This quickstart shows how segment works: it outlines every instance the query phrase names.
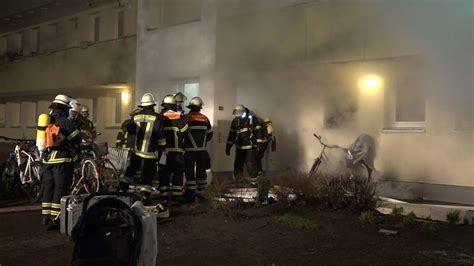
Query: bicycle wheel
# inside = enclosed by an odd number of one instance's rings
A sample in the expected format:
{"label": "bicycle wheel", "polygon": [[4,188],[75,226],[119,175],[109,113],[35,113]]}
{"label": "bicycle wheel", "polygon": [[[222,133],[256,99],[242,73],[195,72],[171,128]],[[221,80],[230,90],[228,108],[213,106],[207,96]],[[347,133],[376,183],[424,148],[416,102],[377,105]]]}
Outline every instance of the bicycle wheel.
{"label": "bicycle wheel", "polygon": [[43,186],[41,180],[41,164],[38,162],[34,162],[31,167],[32,173],[31,172],[32,178],[32,182],[28,185],[27,190],[28,198],[30,202],[35,203],[39,202],[41,200],[43,192]]}
{"label": "bicycle wheel", "polygon": [[311,177],[315,176],[322,162],[322,159],[319,157],[315,159],[313,164],[309,173],[310,178]]}
{"label": "bicycle wheel", "polygon": [[103,159],[98,165],[100,176],[101,181],[104,188],[105,189],[110,192],[118,192],[120,187],[119,180],[119,176],[115,166],[114,165],[109,159]]}
{"label": "bicycle wheel", "polygon": [[99,192],[101,185],[100,178],[97,165],[94,161],[90,159],[86,159],[82,164],[81,171],[81,178],[80,180],[82,188],[88,193]]}

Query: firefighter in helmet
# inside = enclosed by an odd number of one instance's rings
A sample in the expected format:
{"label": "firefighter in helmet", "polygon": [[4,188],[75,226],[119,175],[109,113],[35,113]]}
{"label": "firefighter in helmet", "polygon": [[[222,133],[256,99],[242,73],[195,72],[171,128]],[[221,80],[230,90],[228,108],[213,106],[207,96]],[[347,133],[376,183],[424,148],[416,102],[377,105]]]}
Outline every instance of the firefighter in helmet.
{"label": "firefighter in helmet", "polygon": [[203,102],[200,97],[193,97],[190,101],[187,107],[191,111],[185,116],[189,127],[189,131],[185,138],[185,154],[186,198],[190,202],[195,201],[196,189],[202,196],[202,192],[206,189],[207,181],[206,169],[210,168],[210,160],[207,148],[207,143],[212,139],[213,133],[212,127],[209,120],[205,115],[201,113]]}
{"label": "firefighter in helmet", "polygon": [[60,205],[60,200],[62,196],[66,195],[73,179],[73,165],[72,163],[74,155],[77,151],[81,140],[79,131],[74,125],[72,121],[68,119],[70,108],[70,99],[67,95],[57,95],[49,107],[51,109],[50,116],[50,121],[45,130],[46,142],[46,150],[44,155],[43,164],[42,182],[44,187],[42,203],[43,224],[48,225],[48,230],[59,229]]}
{"label": "firefighter in helmet", "polygon": [[163,149],[166,145],[166,141],[161,130],[161,116],[155,112],[154,108],[156,104],[153,94],[149,93],[145,93],[142,98],[141,102],[138,106],[141,110],[134,113],[128,123],[124,126],[129,133],[136,135],[135,144],[131,151],[130,164],[126,170],[121,185],[121,190],[127,191],[129,184],[133,182],[133,176],[141,169],[141,181],[142,185],[140,189],[142,196],[142,200],[146,206],[148,204],[152,190],[152,181],[157,172],[157,165],[158,151]]}
{"label": "firefighter in helmet", "polygon": [[244,106],[239,104],[234,108],[233,112],[234,118],[231,124],[226,149],[226,155],[229,156],[232,146],[236,145],[236,154],[234,164],[234,176],[237,181],[240,182],[244,179],[244,173],[243,169],[245,164],[250,178],[250,183],[258,187],[258,195],[260,203],[265,203],[268,199],[269,182],[263,176],[260,159],[260,143],[265,143],[266,137],[263,122],[257,116]]}
{"label": "firefighter in helmet", "polygon": [[188,133],[188,125],[184,116],[181,112],[178,111],[177,102],[174,95],[167,95],[163,98],[161,106],[163,107],[161,113],[163,117],[163,128],[166,139],[166,160],[163,172],[159,177],[159,188],[161,195],[163,201],[167,202],[170,200],[174,202],[181,203],[183,202],[183,177],[185,169],[184,168],[184,154],[185,150],[184,143],[184,138]]}
{"label": "firefighter in helmet", "polygon": [[79,119],[80,129],[84,138],[91,139],[91,140],[95,139],[96,135],[97,135],[95,127],[93,122],[88,118],[89,116],[89,111],[87,107],[83,105],[82,104]]}
{"label": "firefighter in helmet", "polygon": [[175,94],[174,95],[176,102],[177,107],[177,111],[183,113],[184,115],[184,107],[183,109],[184,101],[188,100],[187,99],[187,98],[183,93],[179,92]]}

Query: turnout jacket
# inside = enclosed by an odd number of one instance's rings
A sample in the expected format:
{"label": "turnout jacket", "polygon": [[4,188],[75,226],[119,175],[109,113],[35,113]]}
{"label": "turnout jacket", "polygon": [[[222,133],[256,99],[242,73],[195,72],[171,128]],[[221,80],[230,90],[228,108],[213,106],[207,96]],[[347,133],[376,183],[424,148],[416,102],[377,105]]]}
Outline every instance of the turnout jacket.
{"label": "turnout jacket", "polygon": [[138,156],[145,159],[157,159],[157,152],[166,146],[166,139],[162,130],[161,131],[162,123],[162,117],[151,108],[145,108],[133,114],[128,122],[126,122],[124,126],[126,127],[128,133],[135,135],[135,143],[132,152]]}
{"label": "turnout jacket", "polygon": [[185,117],[189,127],[189,130],[184,139],[185,143],[185,151],[207,151],[207,142],[211,140],[213,135],[212,127],[208,118],[203,114],[198,111],[190,111]]}
{"label": "turnout jacket", "polygon": [[259,143],[264,143],[268,141],[266,137],[266,130],[262,121],[253,115],[248,115],[250,116],[244,118],[240,117],[235,117],[232,121],[228,137],[227,148],[231,147],[235,144],[237,149],[244,150],[255,148]]}
{"label": "turnout jacket", "polygon": [[163,130],[166,140],[166,151],[171,152],[176,152],[185,153],[184,137],[188,134],[188,125],[184,116],[181,112],[170,110],[163,110],[162,116],[163,118],[163,122],[162,126]]}
{"label": "turnout jacket", "polygon": [[59,127],[59,131],[57,135],[55,135],[57,145],[49,147],[48,146],[46,156],[43,160],[43,164],[58,164],[72,162],[77,150],[81,140],[80,132],[75,124],[65,116],[55,115],[51,115],[51,123]]}

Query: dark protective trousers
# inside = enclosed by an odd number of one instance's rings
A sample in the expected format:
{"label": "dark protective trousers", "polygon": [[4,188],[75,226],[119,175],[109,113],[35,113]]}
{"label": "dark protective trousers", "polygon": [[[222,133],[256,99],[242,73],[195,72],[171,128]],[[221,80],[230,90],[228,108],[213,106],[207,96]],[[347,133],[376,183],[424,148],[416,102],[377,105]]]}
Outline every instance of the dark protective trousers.
{"label": "dark protective trousers", "polygon": [[192,195],[195,190],[202,191],[206,189],[207,183],[207,177],[206,170],[208,163],[208,155],[207,151],[187,151],[185,154],[185,164],[186,186],[187,191]]}
{"label": "dark protective trousers", "polygon": [[43,191],[42,206],[42,214],[46,216],[51,216],[51,219],[55,220],[59,219],[60,211],[60,202],[61,198],[69,192],[70,187],[72,183],[73,175],[73,163],[61,163],[59,164],[44,164],[43,169],[42,177],[42,181],[44,189]]}
{"label": "dark protective trousers", "polygon": [[151,193],[151,187],[153,179],[157,172],[157,159],[148,159],[142,158],[137,155],[132,153],[130,160],[130,163],[126,170],[124,175],[125,177],[124,181],[130,184],[133,179],[133,177],[142,167],[141,176],[141,182],[142,184],[141,191]]}
{"label": "dark protective trousers", "polygon": [[180,152],[168,152],[167,156],[166,165],[163,170],[163,174],[159,176],[159,181],[160,185],[159,189],[162,200],[168,201],[170,194],[172,198],[180,198],[183,194],[183,186],[184,164],[184,154]]}
{"label": "dark protective trousers", "polygon": [[236,155],[234,163],[234,175],[237,180],[243,180],[244,176],[244,164],[246,167],[249,175],[251,179],[252,183],[262,174],[261,165],[258,161],[257,155],[254,149],[246,149],[244,150],[240,149],[236,149]]}

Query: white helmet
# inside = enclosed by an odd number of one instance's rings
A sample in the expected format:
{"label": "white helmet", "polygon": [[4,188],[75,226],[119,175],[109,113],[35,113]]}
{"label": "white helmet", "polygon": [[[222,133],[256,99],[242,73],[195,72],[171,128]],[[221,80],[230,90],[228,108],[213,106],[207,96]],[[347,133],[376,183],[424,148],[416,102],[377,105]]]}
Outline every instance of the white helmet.
{"label": "white helmet", "polygon": [[87,107],[83,105],[82,104],[81,111],[81,115],[86,118],[89,116],[89,112]]}
{"label": "white helmet", "polygon": [[183,93],[179,92],[173,95],[175,98],[177,102],[183,102],[187,100],[187,98]]}
{"label": "white helmet", "polygon": [[155,98],[154,98],[153,94],[149,93],[145,93],[142,97],[140,105],[137,106],[140,107],[146,107],[155,106],[156,104]]}
{"label": "white helmet", "polygon": [[80,112],[82,110],[81,105],[76,99],[72,98],[70,98],[69,105],[71,107],[71,111]]}
{"label": "white helmet", "polygon": [[240,104],[239,104],[237,105],[236,105],[233,111],[233,115],[236,116],[242,116],[246,111],[246,110],[245,106],[244,106]]}
{"label": "white helmet", "polygon": [[70,97],[62,94],[59,94],[54,98],[53,103],[58,103],[56,104],[64,105],[69,107]]}
{"label": "white helmet", "polygon": [[204,105],[203,100],[199,97],[195,97],[191,99],[188,106],[186,107],[190,108],[192,106],[200,108]]}
{"label": "white helmet", "polygon": [[165,104],[176,104],[177,102],[176,97],[173,95],[169,94],[164,97],[162,101],[162,105]]}

